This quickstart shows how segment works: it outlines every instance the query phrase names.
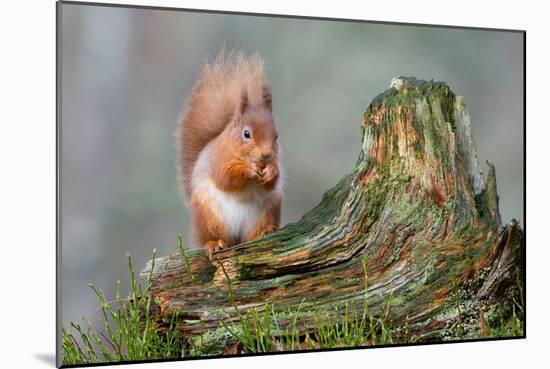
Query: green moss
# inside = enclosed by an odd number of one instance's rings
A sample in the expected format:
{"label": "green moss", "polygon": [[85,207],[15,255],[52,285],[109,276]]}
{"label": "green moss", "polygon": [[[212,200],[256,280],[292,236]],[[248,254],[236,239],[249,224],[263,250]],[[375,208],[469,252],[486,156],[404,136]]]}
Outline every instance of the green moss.
{"label": "green moss", "polygon": [[420,158],[422,158],[423,154],[423,148],[419,141],[414,141],[413,146],[413,148],[415,152],[418,156]]}
{"label": "green moss", "polygon": [[424,205],[421,201],[412,198],[408,193],[404,193],[399,200],[395,205],[394,210],[397,217],[396,222],[397,224],[410,223],[414,229],[419,229],[422,225],[425,219],[425,209]]}

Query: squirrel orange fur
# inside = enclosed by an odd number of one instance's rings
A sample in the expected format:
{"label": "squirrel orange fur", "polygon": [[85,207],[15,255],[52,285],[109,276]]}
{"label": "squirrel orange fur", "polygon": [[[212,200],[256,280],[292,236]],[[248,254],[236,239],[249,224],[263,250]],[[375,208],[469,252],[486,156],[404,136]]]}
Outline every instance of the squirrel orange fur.
{"label": "squirrel orange fur", "polygon": [[226,54],[222,51],[213,62],[205,64],[189,99],[178,130],[179,182],[191,206],[193,237],[196,243],[204,246],[208,257],[212,260],[217,250],[261,237],[279,227],[283,194],[278,135],[272,114],[272,94],[270,85],[264,79],[263,62],[258,55],[247,56],[241,53]]}

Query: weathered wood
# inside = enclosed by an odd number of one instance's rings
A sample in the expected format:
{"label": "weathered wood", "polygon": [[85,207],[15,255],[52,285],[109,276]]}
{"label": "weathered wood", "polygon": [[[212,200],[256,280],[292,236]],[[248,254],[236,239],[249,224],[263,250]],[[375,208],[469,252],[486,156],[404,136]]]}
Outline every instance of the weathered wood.
{"label": "weathered wood", "polygon": [[[235,309],[230,305],[223,266],[231,281],[236,303],[241,311],[253,308],[262,309],[268,301],[279,311],[296,310],[301,305],[299,327],[311,326],[312,313],[320,309],[346,304],[351,311],[362,311],[365,297],[363,262],[365,256],[369,283],[368,294],[371,311],[381,311],[388,296],[392,295],[391,320],[397,324],[406,322],[418,333],[448,326],[458,315],[457,303],[462,314],[475,315],[495,302],[507,297],[515,286],[517,267],[521,267],[523,233],[516,221],[501,227],[494,165],[489,163],[488,177],[484,180],[478,166],[468,112],[461,97],[455,95],[446,83],[420,81],[413,78],[397,78],[392,81],[392,87],[373,99],[367,110],[361,127],[362,149],[353,170],[324,195],[319,205],[296,222],[255,241],[242,244],[217,253],[218,263],[210,263],[202,250],[188,252],[189,271],[180,251],[156,260],[152,290],[160,324],[177,311],[180,320],[182,335],[189,336],[219,327],[221,319],[236,319]],[[148,275],[152,265],[150,261],[141,275]]]}

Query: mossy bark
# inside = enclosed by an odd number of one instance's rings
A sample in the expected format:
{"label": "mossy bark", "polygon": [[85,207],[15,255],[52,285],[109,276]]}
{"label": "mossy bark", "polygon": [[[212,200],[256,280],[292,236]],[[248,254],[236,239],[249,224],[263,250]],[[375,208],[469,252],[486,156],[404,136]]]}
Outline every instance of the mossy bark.
{"label": "mossy bark", "polygon": [[[349,311],[363,311],[365,296],[363,256],[366,260],[369,303],[372,313],[381,312],[390,293],[393,302],[388,315],[395,326],[407,324],[417,335],[448,326],[458,318],[474,317],[516,292],[516,276],[522,277],[523,234],[516,221],[501,227],[494,166],[489,164],[488,179],[483,179],[478,163],[467,110],[461,97],[455,95],[446,83],[420,81],[413,78],[399,78],[392,81],[392,87],[373,99],[365,113],[361,129],[362,149],[351,173],[341,179],[336,186],[325,193],[319,205],[304,215],[302,219],[258,240],[242,244],[217,253],[218,262],[210,263],[202,250],[188,252],[188,265],[180,252],[155,260],[152,291],[160,326],[176,312],[180,320],[182,334],[187,337],[206,331],[213,332],[219,328],[221,319],[237,319],[236,311],[230,303],[225,272],[231,280],[235,301],[240,311],[255,308],[261,310],[268,301],[278,311],[297,311],[300,304],[299,327],[311,326],[314,313],[324,308],[338,315],[333,307],[347,305]],[[142,273],[148,276],[152,265],[150,261]],[[479,334],[473,322],[471,336]]]}

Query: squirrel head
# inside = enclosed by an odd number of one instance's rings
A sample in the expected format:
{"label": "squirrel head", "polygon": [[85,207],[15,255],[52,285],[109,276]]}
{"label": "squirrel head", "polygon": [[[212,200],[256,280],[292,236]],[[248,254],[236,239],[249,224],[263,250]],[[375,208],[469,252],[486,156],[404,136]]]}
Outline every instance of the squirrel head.
{"label": "squirrel head", "polygon": [[272,162],[277,163],[278,159],[278,133],[273,120],[272,111],[272,95],[270,86],[264,85],[262,89],[262,98],[260,103],[256,105],[251,105],[248,96],[247,89],[243,89],[241,93],[239,106],[232,124],[229,125],[228,133],[232,138],[231,142],[235,145],[232,149],[237,151],[239,158],[249,164],[254,164],[263,169],[267,164]]}

